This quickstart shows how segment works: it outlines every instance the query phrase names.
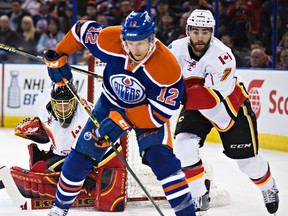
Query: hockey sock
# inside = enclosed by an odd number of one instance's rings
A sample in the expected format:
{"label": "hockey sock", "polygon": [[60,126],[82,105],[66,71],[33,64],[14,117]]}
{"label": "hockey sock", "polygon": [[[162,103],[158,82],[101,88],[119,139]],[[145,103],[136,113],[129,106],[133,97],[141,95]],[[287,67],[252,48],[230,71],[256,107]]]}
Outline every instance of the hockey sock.
{"label": "hockey sock", "polygon": [[195,215],[195,209],[192,203],[192,199],[188,184],[186,180],[185,175],[181,170],[180,161],[176,158],[171,149],[161,145],[153,147],[145,153],[145,158],[158,180],[160,180],[166,197],[169,203],[174,210],[176,215],[179,216],[191,215],[191,216]]}
{"label": "hockey sock", "polygon": [[72,205],[78,194],[79,194],[86,177],[88,173],[92,170],[93,166],[93,161],[81,155],[74,150],[72,150],[66,158],[62,168],[62,172],[58,183],[57,188],[55,200],[55,205],[62,209],[69,209]]}
{"label": "hockey sock", "polygon": [[207,192],[207,189],[204,182],[205,182],[204,168],[201,160],[199,160],[198,163],[195,164],[191,166],[182,168],[182,169],[186,176],[187,181],[189,185],[190,190],[193,196],[193,198],[202,196],[203,195]]}

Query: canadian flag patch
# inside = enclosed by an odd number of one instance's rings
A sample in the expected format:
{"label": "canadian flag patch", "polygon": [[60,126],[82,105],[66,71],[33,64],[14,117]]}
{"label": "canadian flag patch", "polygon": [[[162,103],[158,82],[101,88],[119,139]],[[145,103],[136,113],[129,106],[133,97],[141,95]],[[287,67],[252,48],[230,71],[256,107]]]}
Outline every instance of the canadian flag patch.
{"label": "canadian flag patch", "polygon": [[223,65],[232,60],[232,58],[227,51],[226,53],[225,53],[218,57],[218,58],[221,62]]}

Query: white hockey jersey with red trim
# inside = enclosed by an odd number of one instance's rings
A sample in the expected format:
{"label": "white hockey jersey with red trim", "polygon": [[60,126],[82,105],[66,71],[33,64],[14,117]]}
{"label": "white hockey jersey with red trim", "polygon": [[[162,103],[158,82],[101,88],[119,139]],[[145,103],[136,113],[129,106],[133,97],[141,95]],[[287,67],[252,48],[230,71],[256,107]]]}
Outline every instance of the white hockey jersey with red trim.
{"label": "white hockey jersey with red trim", "polygon": [[226,46],[220,41],[214,37],[206,53],[199,59],[193,59],[190,54],[188,49],[190,41],[190,37],[185,37],[172,42],[169,46],[170,51],[173,53],[180,65],[184,80],[187,97],[186,109],[198,110],[215,125],[218,130],[223,131],[228,130],[233,124],[241,105],[248,97],[248,96],[242,85],[240,85],[235,74],[236,70],[236,61],[231,49]]}

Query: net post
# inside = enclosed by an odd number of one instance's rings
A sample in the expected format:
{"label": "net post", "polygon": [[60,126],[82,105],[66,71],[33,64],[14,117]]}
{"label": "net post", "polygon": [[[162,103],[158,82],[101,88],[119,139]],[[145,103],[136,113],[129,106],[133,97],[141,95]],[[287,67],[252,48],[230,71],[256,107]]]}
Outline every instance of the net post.
{"label": "net post", "polygon": [[[94,100],[94,78],[90,76],[88,76],[88,83],[87,87],[88,85],[87,92],[87,100],[92,103],[96,102]],[[89,51],[88,56],[88,70],[92,72],[95,72],[95,58]]]}

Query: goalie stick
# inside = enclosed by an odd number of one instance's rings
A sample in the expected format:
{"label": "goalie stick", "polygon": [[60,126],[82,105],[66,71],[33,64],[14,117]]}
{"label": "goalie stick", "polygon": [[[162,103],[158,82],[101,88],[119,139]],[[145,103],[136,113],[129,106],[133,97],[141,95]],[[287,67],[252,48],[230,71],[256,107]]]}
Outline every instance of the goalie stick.
{"label": "goalie stick", "polygon": [[9,170],[6,166],[2,166],[1,168],[0,166],[0,178],[2,179],[3,187],[4,185],[10,197],[16,205],[22,209],[22,210],[27,209],[29,210],[32,209],[31,202],[31,200],[26,198],[22,196],[15,183],[11,175]]}
{"label": "goalie stick", "polygon": [[[44,59],[43,57],[39,55],[35,55],[31,53],[29,53],[25,51],[20,50],[14,47],[10,46],[0,43],[0,48],[7,51],[21,55],[38,61],[44,61]],[[95,78],[104,78],[101,75],[88,71],[70,65],[71,69],[76,72],[91,76]]]}

